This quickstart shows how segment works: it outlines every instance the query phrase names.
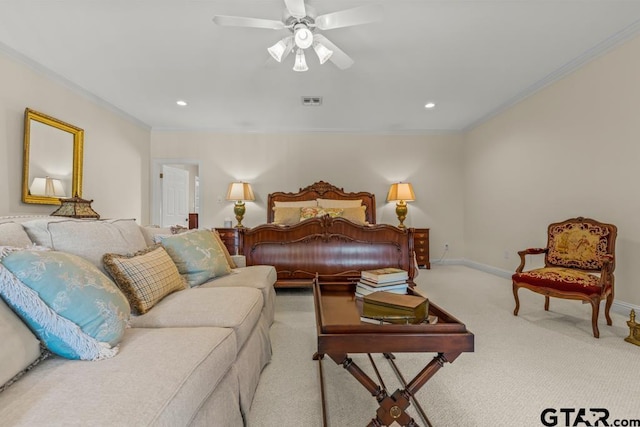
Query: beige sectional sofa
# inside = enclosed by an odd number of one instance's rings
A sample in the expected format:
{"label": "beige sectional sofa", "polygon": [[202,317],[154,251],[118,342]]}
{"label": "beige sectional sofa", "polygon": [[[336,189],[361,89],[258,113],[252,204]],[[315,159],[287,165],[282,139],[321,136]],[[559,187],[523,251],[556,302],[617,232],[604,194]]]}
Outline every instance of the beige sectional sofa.
{"label": "beige sectional sofa", "polygon": [[[10,426],[72,425],[93,426],[137,426],[146,425],[179,426],[185,425],[234,426],[244,425],[262,370],[272,357],[269,330],[274,318],[275,292],[273,286],[277,276],[272,266],[239,267],[194,287],[186,287],[165,296],[144,314],[132,315],[119,343],[117,355],[101,360],[72,360],[53,354],[41,360],[46,351],[40,347],[39,341],[7,302],[0,299],[0,335],[4,342],[0,347],[0,385],[5,384],[0,394],[0,424]],[[101,260],[106,253],[131,254],[146,249],[169,231],[140,226],[133,220],[102,221],[45,217],[41,218],[0,218],[0,247],[46,246],[55,251],[78,255],[96,266],[109,277]],[[232,260],[241,265],[241,257]]]}

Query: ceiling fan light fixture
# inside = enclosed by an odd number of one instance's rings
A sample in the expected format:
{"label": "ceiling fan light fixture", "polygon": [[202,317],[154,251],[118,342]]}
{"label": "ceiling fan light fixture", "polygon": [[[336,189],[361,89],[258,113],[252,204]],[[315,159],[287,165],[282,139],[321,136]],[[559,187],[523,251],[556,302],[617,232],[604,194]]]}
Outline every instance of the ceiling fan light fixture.
{"label": "ceiling fan light fixture", "polygon": [[304,72],[308,70],[304,53],[302,49],[297,49],[296,54],[295,62],[293,68],[294,71],[300,72]]}
{"label": "ceiling fan light fixture", "polygon": [[333,55],[333,51],[327,48],[327,47],[322,44],[318,42],[314,42],[313,47],[318,57],[320,64],[324,64]]}
{"label": "ceiling fan light fixture", "polygon": [[291,42],[293,37],[287,37],[282,39],[272,46],[267,49],[270,54],[276,61],[281,62],[283,58],[287,56],[290,51],[292,47]]}
{"label": "ceiling fan light fixture", "polygon": [[305,24],[299,24],[294,27],[294,36],[295,44],[301,49],[305,49],[311,46],[313,42],[313,35],[311,31]]}

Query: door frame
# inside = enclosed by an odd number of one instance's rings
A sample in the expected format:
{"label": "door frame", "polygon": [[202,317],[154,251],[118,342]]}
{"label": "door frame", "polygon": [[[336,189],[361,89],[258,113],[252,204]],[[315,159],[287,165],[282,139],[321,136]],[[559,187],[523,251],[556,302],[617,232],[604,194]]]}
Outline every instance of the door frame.
{"label": "door frame", "polygon": [[[160,178],[160,174],[164,165],[173,165],[177,164],[192,165],[198,166],[198,176],[200,176],[201,170],[201,162],[198,160],[182,158],[160,158],[158,159],[152,159],[151,170],[151,182],[152,186],[151,197],[151,210],[150,214],[151,224],[160,225],[162,221],[162,183]],[[203,217],[203,207],[201,202],[199,208],[200,209],[199,216]],[[202,193],[202,179],[200,179],[200,190]]]}

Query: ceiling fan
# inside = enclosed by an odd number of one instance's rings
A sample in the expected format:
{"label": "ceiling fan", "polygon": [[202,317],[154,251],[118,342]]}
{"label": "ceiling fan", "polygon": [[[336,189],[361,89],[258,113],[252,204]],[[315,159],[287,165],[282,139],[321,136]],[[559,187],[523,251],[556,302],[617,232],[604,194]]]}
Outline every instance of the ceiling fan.
{"label": "ceiling fan", "polygon": [[305,4],[303,0],[284,0],[286,8],[281,21],[257,18],[219,15],[214,15],[213,20],[216,24],[224,26],[235,26],[261,28],[278,30],[287,29],[292,33],[267,49],[270,54],[279,63],[295,49],[295,61],[293,70],[299,72],[308,71],[304,51],[312,46],[322,64],[329,60],[341,69],[346,69],[353,65],[354,61],[345,53],[323,35],[316,32],[318,30],[327,30],[364,24],[382,20],[382,7],[378,5],[363,6],[325,14],[317,16],[313,8]]}

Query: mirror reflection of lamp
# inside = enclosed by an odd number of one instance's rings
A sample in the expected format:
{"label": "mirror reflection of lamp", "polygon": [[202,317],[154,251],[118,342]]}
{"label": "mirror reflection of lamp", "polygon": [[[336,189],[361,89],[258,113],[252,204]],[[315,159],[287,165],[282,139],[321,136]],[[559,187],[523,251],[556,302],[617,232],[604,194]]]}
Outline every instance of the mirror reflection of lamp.
{"label": "mirror reflection of lamp", "polygon": [[31,195],[40,196],[62,198],[66,197],[63,185],[61,180],[52,178],[48,176],[43,178],[41,177],[35,177],[29,189]]}
{"label": "mirror reflection of lamp", "polygon": [[234,227],[239,228],[243,228],[242,221],[246,210],[244,201],[252,201],[256,199],[251,188],[250,184],[243,182],[234,182],[229,185],[226,200],[235,201],[234,207],[234,211],[238,224]]}

